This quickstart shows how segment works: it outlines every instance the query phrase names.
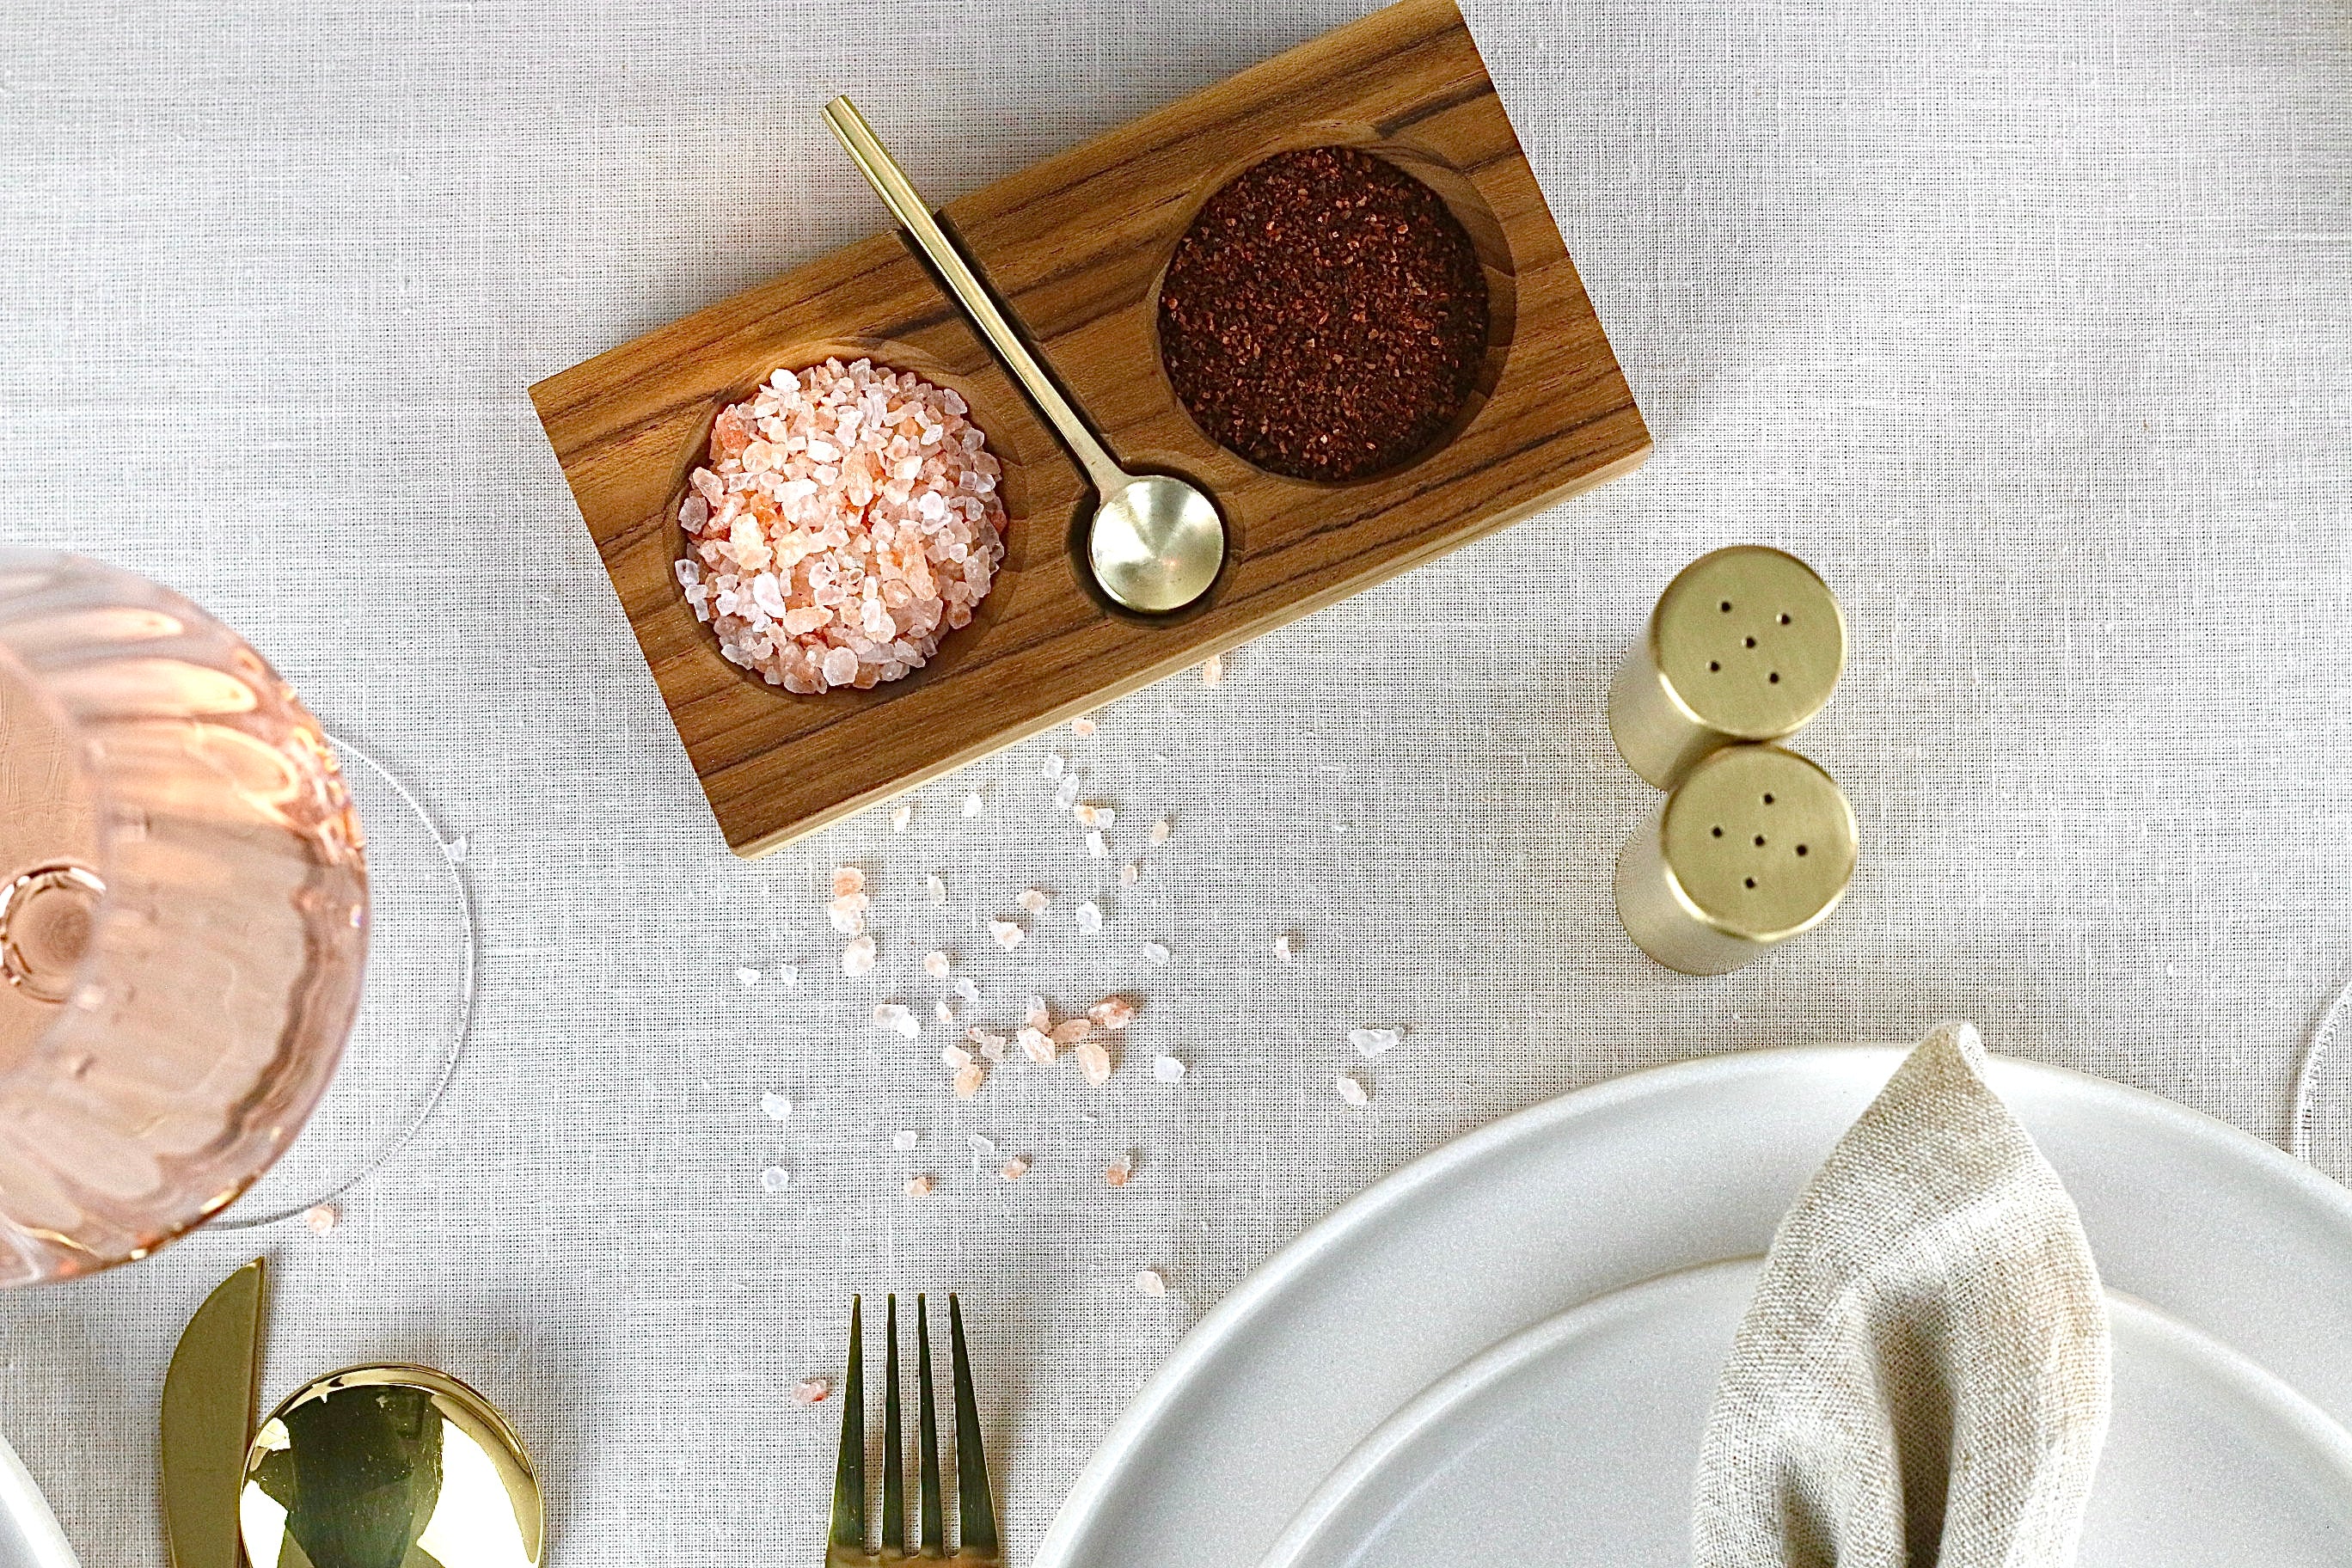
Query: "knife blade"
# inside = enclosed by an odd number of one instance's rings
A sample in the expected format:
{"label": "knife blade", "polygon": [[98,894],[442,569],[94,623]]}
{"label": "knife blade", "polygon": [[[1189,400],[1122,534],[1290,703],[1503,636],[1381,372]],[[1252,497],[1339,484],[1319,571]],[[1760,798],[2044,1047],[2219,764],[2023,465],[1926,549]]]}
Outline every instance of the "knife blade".
{"label": "knife blade", "polygon": [[240,1568],[239,1499],[255,1414],[264,1293],[264,1262],[257,1258],[234,1272],[208,1296],[184,1331],[170,1362],[161,1405],[162,1488],[172,1568]]}

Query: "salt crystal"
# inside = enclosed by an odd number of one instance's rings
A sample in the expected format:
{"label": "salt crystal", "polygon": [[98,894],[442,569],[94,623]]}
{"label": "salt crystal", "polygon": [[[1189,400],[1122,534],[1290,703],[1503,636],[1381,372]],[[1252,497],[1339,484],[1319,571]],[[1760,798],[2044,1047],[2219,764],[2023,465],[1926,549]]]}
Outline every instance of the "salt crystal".
{"label": "salt crystal", "polygon": [[1370,1095],[1361,1081],[1352,1076],[1341,1075],[1335,1079],[1334,1087],[1339,1098],[1349,1106],[1359,1108],[1367,1106]]}
{"label": "salt crystal", "polygon": [[1200,679],[1203,688],[1215,689],[1222,686],[1224,675],[1223,662],[1221,655],[1213,655],[1200,666]]}
{"label": "salt crystal", "polygon": [[1116,1032],[1124,1029],[1133,1020],[1136,1011],[1134,1005],[1125,997],[1113,996],[1105,998],[1087,1009],[1087,1016],[1107,1031]]}
{"label": "salt crystal", "polygon": [[833,871],[831,882],[833,898],[845,899],[861,892],[866,885],[862,869],[853,866],[844,866]]}
{"label": "salt crystal", "polygon": [[1043,776],[1049,781],[1060,779],[1064,774],[1066,764],[1061,753],[1055,752],[1046,755],[1043,766]]}
{"label": "salt crystal", "polygon": [[970,1004],[976,1005],[980,1000],[979,986],[970,974],[957,977],[952,988],[957,994]]}
{"label": "salt crystal", "polygon": [[1073,721],[1071,726],[1074,734],[1082,739],[1090,737],[1096,733],[1098,727],[1096,721],[1090,717],[1083,716]]}
{"label": "salt crystal", "polygon": [[874,939],[869,935],[860,935],[846,944],[843,952],[842,965],[844,975],[854,977],[864,975],[876,966],[876,946]]}
{"label": "salt crystal", "polygon": [[908,1197],[921,1198],[929,1195],[935,1188],[935,1179],[928,1174],[919,1174],[909,1179],[905,1184],[904,1190]]}
{"label": "salt crystal", "polygon": [[1164,1278],[1157,1269],[1147,1268],[1137,1271],[1132,1281],[1136,1290],[1148,1298],[1158,1299],[1165,1296],[1167,1287]]}
{"label": "salt crystal", "polygon": [[944,1025],[953,1024],[954,1018],[954,1011],[948,1002],[943,999],[935,1003],[934,1014],[937,1021]]}
{"label": "salt crystal", "polygon": [[1042,890],[1033,887],[1019,895],[1016,901],[1022,909],[1032,914],[1041,913],[1047,908],[1050,896]]}
{"label": "salt crystal", "polygon": [[1089,899],[1079,903],[1074,911],[1076,927],[1082,934],[1097,934],[1103,928],[1103,918],[1099,906]]}
{"label": "salt crystal", "polygon": [[318,1204],[303,1211],[302,1218],[306,1226],[315,1234],[325,1235],[336,1228],[341,1220],[340,1209],[331,1204]]}
{"label": "salt crystal", "polygon": [[1088,1084],[1097,1086],[1107,1084],[1112,1075],[1112,1064],[1107,1048],[1097,1041],[1081,1040],[1076,1046],[1074,1053],[1082,1075]]}
{"label": "salt crystal", "polygon": [[1054,1025],[1047,1032],[1057,1044],[1067,1045],[1085,1039],[1093,1032],[1094,1025],[1089,1017],[1071,1017]]}
{"label": "salt crystal", "polygon": [[839,934],[854,936],[861,932],[865,927],[863,918],[858,910],[837,899],[828,908],[828,920],[834,930]]}
{"label": "salt crystal", "polygon": [[1026,998],[1024,1005],[1024,1023],[1042,1028],[1050,1026],[1050,1011],[1047,1005],[1042,997],[1033,994]]}
{"label": "salt crystal", "polygon": [[1136,886],[1139,879],[1140,868],[1139,861],[1129,861],[1121,866],[1118,875],[1119,885],[1124,889],[1131,889]]}
{"label": "salt crystal", "polygon": [[1009,952],[1021,944],[1025,939],[1026,933],[1016,922],[1005,920],[992,920],[990,923],[990,931],[992,937],[1002,948]]}
{"label": "salt crystal", "polygon": [[761,977],[758,970],[746,967],[738,967],[735,971],[735,977],[740,985],[747,989],[756,986]]}
{"label": "salt crystal", "polygon": [[935,906],[943,906],[947,900],[947,889],[941,879],[935,875],[926,877],[926,889],[929,902]]}
{"label": "salt crystal", "polygon": [[1074,774],[1065,778],[1057,787],[1053,799],[1053,805],[1055,810],[1072,810],[1075,805],[1081,786],[1077,777]]}
{"label": "salt crystal", "polygon": [[1163,1054],[1155,1058],[1152,1066],[1153,1074],[1156,1079],[1162,1084],[1174,1085],[1181,1082],[1185,1077],[1188,1069],[1186,1064],[1175,1057]]}
{"label": "salt crystal", "polygon": [[974,1097],[983,1082],[984,1069],[976,1063],[968,1063],[957,1070],[953,1082],[953,1092],[959,1100],[969,1100]]}
{"label": "salt crystal", "polygon": [[1107,828],[1115,823],[1116,814],[1115,809],[1090,803],[1080,803],[1073,808],[1074,818],[1082,826]]}
{"label": "salt crystal", "polygon": [[783,1193],[790,1185],[790,1173],[783,1167],[772,1165],[762,1170],[760,1175],[760,1184],[763,1192],[772,1194]]}
{"label": "salt crystal", "polygon": [[1086,842],[1090,858],[1100,859],[1108,858],[1108,845],[1103,834],[1098,829],[1089,830],[1086,837]]}
{"label": "salt crystal", "polygon": [[1171,954],[1166,946],[1157,942],[1145,942],[1140,951],[1142,957],[1153,965],[1165,967],[1170,962]]}
{"label": "salt crystal", "polygon": [[935,950],[926,954],[922,962],[922,966],[927,973],[936,978],[945,978],[950,973],[950,962],[944,951]]}
{"label": "salt crystal", "polygon": [[1132,1162],[1124,1155],[1114,1159],[1105,1169],[1104,1176],[1107,1184],[1115,1188],[1125,1186],[1130,1181],[1133,1171]]}
{"label": "salt crystal", "polygon": [[912,804],[901,804],[893,810],[890,816],[890,825],[894,832],[904,832],[909,825],[913,812]]}
{"label": "salt crystal", "polygon": [[892,1139],[893,1149],[900,1152],[911,1152],[918,1147],[919,1142],[919,1134],[913,1129],[902,1129],[894,1132]]}
{"label": "salt crystal", "polygon": [[975,818],[982,815],[985,808],[984,801],[979,792],[971,792],[967,795],[962,804],[961,812],[965,818]]}
{"label": "salt crystal", "polygon": [[956,1045],[950,1044],[941,1048],[940,1054],[942,1065],[952,1070],[960,1070],[972,1062],[971,1054]]}
{"label": "salt crystal", "polygon": [[1155,847],[1166,844],[1172,833],[1172,822],[1170,817],[1162,816],[1154,823],[1150,830],[1149,842]]}
{"label": "salt crystal", "polygon": [[996,1152],[996,1146],[993,1141],[977,1133],[970,1134],[968,1141],[971,1154],[971,1168],[976,1173],[982,1169],[985,1163],[993,1159]]}
{"label": "salt crystal", "polygon": [[824,1402],[831,1394],[831,1383],[824,1378],[807,1378],[795,1383],[790,1390],[790,1398],[793,1403],[803,1405],[812,1405]]}
{"label": "salt crystal", "polygon": [[1003,1164],[1001,1173],[1006,1181],[1018,1180],[1029,1172],[1032,1163],[1030,1157],[1025,1154],[1015,1154]]}
{"label": "salt crystal", "polygon": [[1392,1028],[1356,1028],[1349,1031],[1347,1037],[1348,1043],[1364,1058],[1375,1058],[1396,1047],[1401,1041],[1400,1032]]}
{"label": "salt crystal", "polygon": [[877,1004],[873,1010],[873,1021],[877,1027],[895,1031],[909,1040],[918,1037],[920,1032],[919,1023],[908,1008],[901,1005],[892,1003]]}
{"label": "salt crystal", "polygon": [[1031,1061],[1040,1066],[1050,1065],[1055,1059],[1057,1048],[1056,1043],[1047,1032],[1031,1026],[1024,1026],[1015,1036]]}
{"label": "salt crystal", "polygon": [[781,964],[773,972],[775,978],[787,988],[796,987],[798,979],[798,971],[796,966],[792,964]]}
{"label": "salt crystal", "polygon": [[1006,1037],[980,1032],[977,1041],[978,1053],[982,1058],[994,1065],[1002,1065],[1005,1062],[1007,1051],[1011,1042]]}
{"label": "salt crystal", "polygon": [[780,1122],[786,1121],[791,1115],[793,1108],[793,1101],[787,1097],[780,1093],[771,1091],[762,1094],[760,1103],[762,1110],[770,1120]]}
{"label": "salt crystal", "polygon": [[1288,932],[1278,933],[1274,940],[1274,950],[1278,959],[1286,964],[1295,963],[1291,938]]}

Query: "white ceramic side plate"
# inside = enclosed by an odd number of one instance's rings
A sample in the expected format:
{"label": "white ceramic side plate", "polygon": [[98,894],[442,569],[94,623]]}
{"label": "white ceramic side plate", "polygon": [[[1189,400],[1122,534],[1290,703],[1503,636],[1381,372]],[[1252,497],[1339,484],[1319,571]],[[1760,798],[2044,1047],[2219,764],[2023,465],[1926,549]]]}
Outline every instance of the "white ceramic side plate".
{"label": "white ceramic side plate", "polygon": [[0,1439],[0,1568],[79,1568],[78,1560],[40,1489],[5,1439]]}
{"label": "white ceramic side plate", "polygon": [[[1396,1410],[1474,1355],[1571,1307],[1668,1272],[1764,1252],[1780,1218],[1908,1047],[1829,1047],[1723,1056],[1631,1076],[1538,1106],[1465,1137],[1372,1187],[1265,1265],[1188,1334],[1091,1460],[1039,1551],[1038,1568],[1162,1568],[1175,1551],[1191,1568],[1244,1568],[1259,1561],[1323,1479]],[[2236,1129],[2152,1095],[2054,1068],[1996,1059],[1991,1079],[2052,1160],[2078,1204],[2106,1284],[2246,1356],[2339,1424],[2352,1417],[2352,1194]]]}

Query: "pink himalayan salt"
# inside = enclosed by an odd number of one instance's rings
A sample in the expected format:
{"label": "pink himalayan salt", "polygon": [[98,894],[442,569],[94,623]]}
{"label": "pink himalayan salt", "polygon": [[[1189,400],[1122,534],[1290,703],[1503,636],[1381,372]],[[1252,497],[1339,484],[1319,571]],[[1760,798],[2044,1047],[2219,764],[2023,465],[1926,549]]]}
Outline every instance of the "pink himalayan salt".
{"label": "pink himalayan salt", "polygon": [[1084,1040],[1093,1032],[1094,1026],[1088,1017],[1071,1017],[1053,1025],[1047,1032],[1057,1045],[1070,1045]]}
{"label": "pink himalayan salt", "polygon": [[1042,1066],[1052,1065],[1058,1048],[1057,1042],[1047,1033],[1033,1026],[1024,1026],[1018,1030],[1016,1037],[1025,1054],[1033,1063]]}
{"label": "pink himalayan salt", "polygon": [[865,884],[864,874],[860,868],[851,866],[845,866],[836,868],[832,874],[831,884],[833,896],[836,899],[846,899],[863,891]]}
{"label": "pink himalayan salt", "polygon": [[790,1391],[790,1397],[793,1403],[804,1405],[812,1405],[822,1403],[831,1394],[831,1384],[829,1380],[821,1377],[804,1379],[795,1384]]}
{"label": "pink himalayan salt", "polygon": [[1082,1075],[1088,1084],[1098,1087],[1107,1084],[1112,1075],[1113,1066],[1108,1051],[1104,1046],[1093,1040],[1086,1040],[1078,1043],[1074,1053]]}
{"label": "pink himalayan salt", "polygon": [[1126,1156],[1120,1156],[1114,1159],[1105,1169],[1104,1178],[1107,1184],[1115,1188],[1123,1187],[1132,1179],[1133,1166],[1131,1160]]}
{"label": "pink himalayan salt", "polygon": [[975,1062],[968,1062],[956,1070],[953,1084],[954,1093],[959,1100],[969,1100],[974,1097],[983,1082],[985,1069]]}
{"label": "pink himalayan salt", "polygon": [[905,1194],[911,1198],[921,1198],[929,1195],[935,1189],[935,1179],[927,1173],[911,1177],[905,1184]]}
{"label": "pink himalayan salt", "polygon": [[1017,1180],[1025,1175],[1031,1168],[1031,1158],[1025,1154],[1015,1154],[1003,1163],[1001,1173],[1003,1179],[1009,1181]]}
{"label": "pink himalayan salt", "polygon": [[1124,997],[1113,996],[1105,998],[1087,1009],[1087,1016],[1101,1028],[1114,1032],[1124,1029],[1134,1019],[1136,1009],[1132,1003]]}
{"label": "pink himalayan salt", "polygon": [[721,409],[711,426],[709,467],[694,469],[678,517],[690,550],[676,573],[695,615],[713,626],[725,658],[793,692],[818,693],[841,685],[866,689],[925,665],[945,632],[968,625],[1004,554],[1005,512],[997,490],[1001,470],[959,394],[861,358],[845,365],[836,358],[798,373],[782,368],[747,401]]}

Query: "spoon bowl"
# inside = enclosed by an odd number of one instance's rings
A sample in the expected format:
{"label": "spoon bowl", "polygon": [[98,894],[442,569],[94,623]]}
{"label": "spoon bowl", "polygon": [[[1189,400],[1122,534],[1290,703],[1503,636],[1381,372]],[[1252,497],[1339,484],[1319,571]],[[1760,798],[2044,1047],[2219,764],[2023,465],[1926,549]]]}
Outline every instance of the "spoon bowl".
{"label": "spoon bowl", "polygon": [[1125,608],[1146,613],[1167,613],[1194,603],[1207,591],[1223,563],[1226,533],[1215,506],[1200,489],[1182,480],[1162,475],[1140,475],[1108,495],[1097,510],[1087,540],[1089,564],[1102,590]]}

